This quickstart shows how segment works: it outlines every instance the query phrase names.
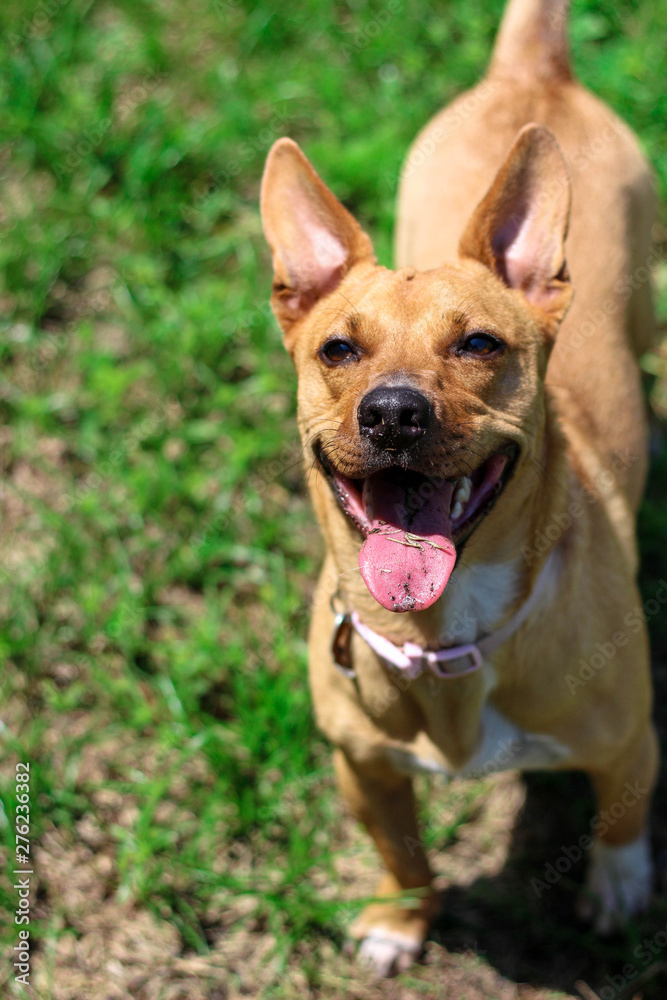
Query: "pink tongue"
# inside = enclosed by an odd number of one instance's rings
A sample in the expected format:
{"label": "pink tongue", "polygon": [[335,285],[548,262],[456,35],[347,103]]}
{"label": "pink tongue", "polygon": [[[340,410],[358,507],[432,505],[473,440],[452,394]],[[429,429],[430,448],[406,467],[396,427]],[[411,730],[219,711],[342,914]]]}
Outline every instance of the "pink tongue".
{"label": "pink tongue", "polygon": [[423,610],[435,602],[445,589],[456,560],[456,551],[451,537],[450,510],[454,484],[450,482],[428,483],[428,499],[411,492],[409,500],[406,488],[378,474],[365,479],[362,500],[366,515],[371,527],[359,554],[359,565],[362,577],[372,595],[383,607],[395,612]]}

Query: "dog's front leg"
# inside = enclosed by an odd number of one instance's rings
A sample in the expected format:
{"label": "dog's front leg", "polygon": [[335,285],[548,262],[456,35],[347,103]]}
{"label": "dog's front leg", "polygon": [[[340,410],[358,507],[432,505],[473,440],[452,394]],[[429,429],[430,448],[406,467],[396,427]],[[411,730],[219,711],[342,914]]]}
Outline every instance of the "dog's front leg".
{"label": "dog's front leg", "polygon": [[341,750],[337,750],[334,757],[340,791],[356,818],[363,823],[372,837],[388,869],[379,884],[376,895],[380,897],[391,897],[387,901],[369,904],[351,927],[351,936],[361,942],[359,958],[379,975],[388,975],[395,969],[401,971],[407,968],[420,953],[431,923],[438,910],[437,896],[432,886],[432,874],[418,834],[416,807],[411,779],[397,772],[386,762],[361,763],[354,761]]}
{"label": "dog's front leg", "polygon": [[629,919],[646,908],[652,891],[653,872],[647,828],[647,815],[657,775],[658,759],[658,742],[653,726],[649,725],[639,739],[626,749],[610,768],[591,774],[598,804],[598,811],[592,825],[596,836],[584,892],[579,901],[578,912],[583,919],[592,920],[598,933],[607,934],[619,928]]}

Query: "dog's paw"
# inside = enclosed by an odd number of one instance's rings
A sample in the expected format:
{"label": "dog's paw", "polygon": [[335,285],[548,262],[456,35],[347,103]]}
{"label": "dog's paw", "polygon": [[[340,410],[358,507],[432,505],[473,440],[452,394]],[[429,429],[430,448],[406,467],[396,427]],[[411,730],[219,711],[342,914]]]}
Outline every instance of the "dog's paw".
{"label": "dog's paw", "polygon": [[424,945],[406,934],[379,927],[369,932],[360,942],[357,957],[359,963],[379,977],[388,977],[395,973],[406,971],[419,956]]}
{"label": "dog's paw", "polygon": [[430,925],[440,906],[439,897],[430,891],[423,896],[418,907],[408,909],[397,905],[395,901],[368,904],[350,927],[349,933],[351,938],[358,943],[357,958],[360,963],[379,977],[386,977],[407,970],[421,954]]}
{"label": "dog's paw", "polygon": [[581,919],[592,923],[596,932],[601,935],[608,935],[622,928],[629,919],[646,909],[651,895],[653,876],[653,869],[648,838],[644,835],[632,843],[621,847],[611,847],[600,842],[596,843],[584,890],[578,902],[577,913]]}

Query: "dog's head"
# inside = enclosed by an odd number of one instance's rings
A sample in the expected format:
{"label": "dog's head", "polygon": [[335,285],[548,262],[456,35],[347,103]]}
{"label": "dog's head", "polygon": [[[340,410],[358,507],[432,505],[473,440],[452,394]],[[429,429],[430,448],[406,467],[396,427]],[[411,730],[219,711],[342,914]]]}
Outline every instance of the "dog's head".
{"label": "dog's head", "polygon": [[370,591],[383,606],[395,612],[427,608],[442,594],[456,559],[456,550],[486,517],[514,470],[536,453],[544,425],[543,381],[550,347],[572,296],[563,251],[569,214],[570,188],[565,164],[553,135],[541,126],[524,127],[461,238],[459,261],[423,273],[407,267],[395,272],[376,265],[369,238],[321,180],[295,143],[279,139],[269,154],[262,187],[262,216],[275,270],[272,305],[299,375],[299,421],[304,445],[329,483],[343,513],[360,532],[360,569]]}

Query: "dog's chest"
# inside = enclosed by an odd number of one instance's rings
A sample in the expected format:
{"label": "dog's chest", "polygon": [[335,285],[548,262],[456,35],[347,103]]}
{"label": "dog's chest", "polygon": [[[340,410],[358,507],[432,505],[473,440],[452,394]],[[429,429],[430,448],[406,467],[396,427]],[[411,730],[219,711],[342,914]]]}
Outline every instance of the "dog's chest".
{"label": "dog's chest", "polygon": [[507,719],[492,704],[486,703],[481,711],[481,738],[475,751],[461,767],[453,767],[435,744],[425,733],[421,733],[411,745],[402,747],[393,746],[389,754],[398,770],[410,773],[421,772],[444,775],[448,777],[482,777],[489,774],[507,770],[546,770],[566,760],[570,755],[570,749],[549,735],[532,733],[520,728]]}
{"label": "dog's chest", "polygon": [[464,565],[456,569],[449,583],[443,603],[441,637],[443,645],[450,645],[473,642],[481,636],[492,632],[498,623],[507,613],[515,598],[519,581],[519,569],[515,561],[505,563]]}
{"label": "dog's chest", "polygon": [[[549,735],[532,733],[520,728],[500,713],[487,699],[497,683],[492,664],[485,660],[483,668],[484,678],[484,699],[475,727],[482,735],[463,766],[454,767],[448,762],[443,751],[423,732],[411,745],[395,749],[392,753],[395,764],[405,770],[468,776],[482,775],[503,770],[548,769],[570,756],[570,750]],[[519,569],[515,562],[461,567],[451,581],[443,611],[442,641],[444,645],[473,642],[483,635],[490,634],[507,614],[515,599],[519,582]],[[437,683],[457,683],[445,680]]]}

